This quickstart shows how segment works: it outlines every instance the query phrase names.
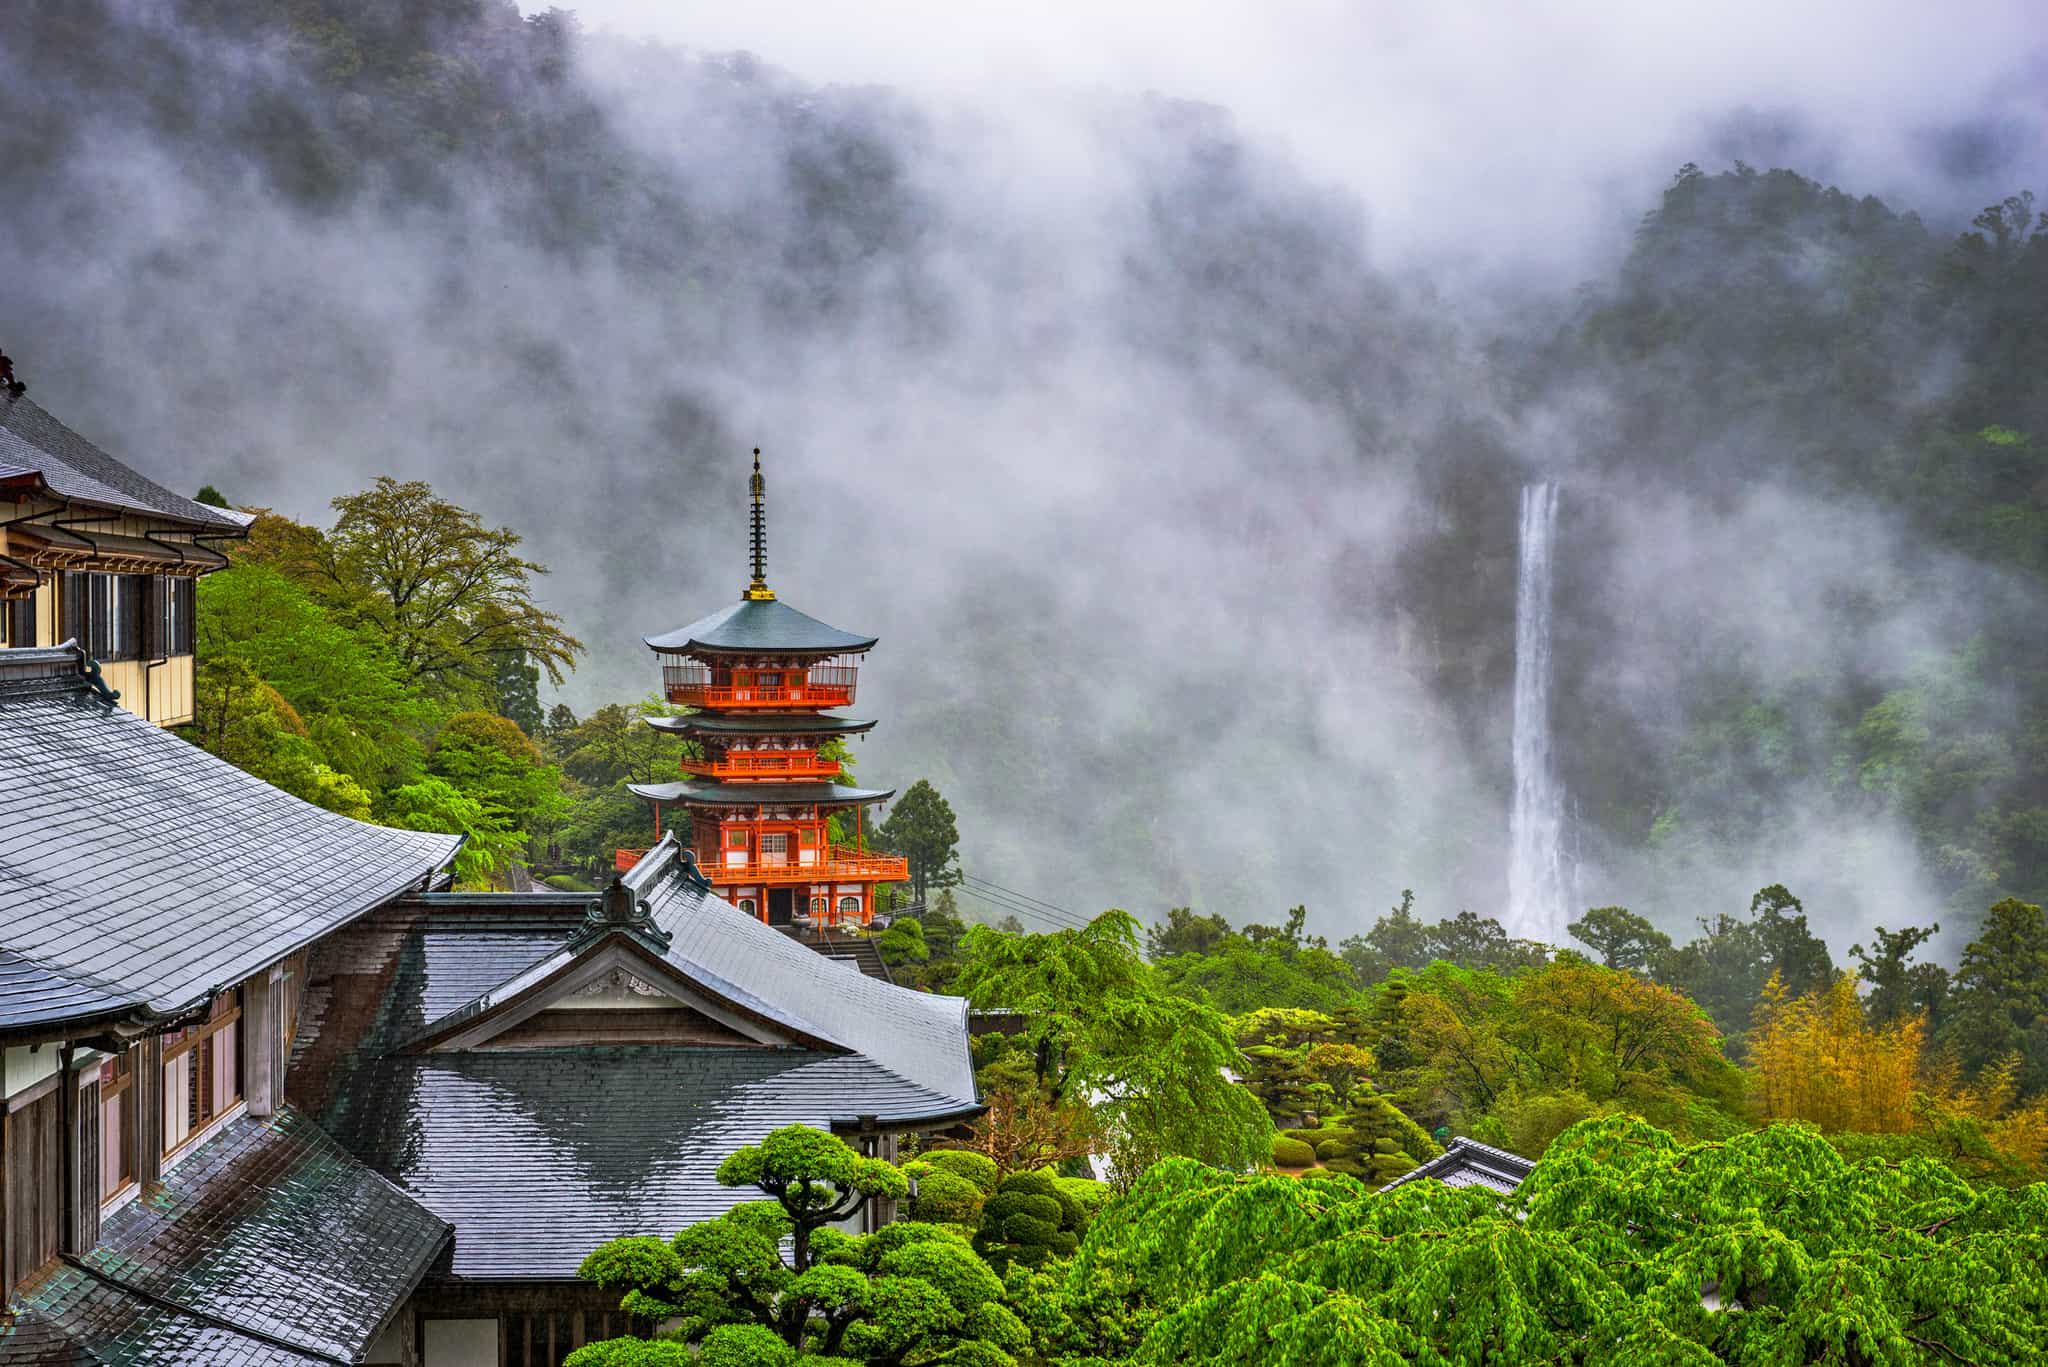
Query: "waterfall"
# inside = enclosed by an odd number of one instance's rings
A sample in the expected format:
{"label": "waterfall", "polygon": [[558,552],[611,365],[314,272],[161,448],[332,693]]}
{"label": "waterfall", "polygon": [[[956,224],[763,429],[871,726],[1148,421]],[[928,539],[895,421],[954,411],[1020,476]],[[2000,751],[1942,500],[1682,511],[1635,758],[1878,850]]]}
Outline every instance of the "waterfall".
{"label": "waterfall", "polygon": [[1568,912],[1562,852],[1563,796],[1553,770],[1550,722],[1553,550],[1557,511],[1557,488],[1548,483],[1526,486],[1521,492],[1512,735],[1513,797],[1510,819],[1507,928],[1512,935],[1561,945],[1567,938]]}

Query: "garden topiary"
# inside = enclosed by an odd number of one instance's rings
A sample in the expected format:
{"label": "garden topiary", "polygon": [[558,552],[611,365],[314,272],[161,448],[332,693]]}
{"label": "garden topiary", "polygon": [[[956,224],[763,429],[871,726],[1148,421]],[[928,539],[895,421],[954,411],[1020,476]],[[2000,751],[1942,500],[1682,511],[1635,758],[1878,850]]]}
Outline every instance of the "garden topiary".
{"label": "garden topiary", "polygon": [[1079,1200],[1070,1197],[1071,1206],[1062,1203],[1054,1178],[1043,1172],[1021,1172],[1004,1179],[982,1208],[980,1227],[974,1235],[973,1246],[999,1275],[1013,1262],[1035,1268],[1052,1257],[1068,1257],[1079,1244],[1074,1218],[1083,1214]]}
{"label": "garden topiary", "polygon": [[1276,1135],[1272,1145],[1272,1160],[1277,1166],[1285,1168],[1307,1168],[1315,1166],[1318,1157],[1317,1152],[1309,1143],[1283,1135]]}
{"label": "garden topiary", "polygon": [[1087,1225],[1115,1195],[1115,1189],[1110,1183],[1087,1177],[1056,1177],[1055,1182],[1057,1193],[1063,1198],[1071,1198],[1080,1209],[1081,1217],[1075,1233],[1085,1233]]}
{"label": "garden topiary", "polygon": [[940,1149],[921,1154],[921,1159],[932,1166],[952,1173],[970,1182],[985,1196],[996,1191],[1000,1178],[1000,1172],[994,1160],[984,1154],[969,1150]]}
{"label": "garden topiary", "polygon": [[916,1159],[904,1165],[905,1175],[916,1182],[916,1194],[908,1203],[908,1215],[911,1220],[972,1226],[978,1223],[985,1198],[984,1192],[971,1181],[948,1168],[942,1168],[923,1159]]}

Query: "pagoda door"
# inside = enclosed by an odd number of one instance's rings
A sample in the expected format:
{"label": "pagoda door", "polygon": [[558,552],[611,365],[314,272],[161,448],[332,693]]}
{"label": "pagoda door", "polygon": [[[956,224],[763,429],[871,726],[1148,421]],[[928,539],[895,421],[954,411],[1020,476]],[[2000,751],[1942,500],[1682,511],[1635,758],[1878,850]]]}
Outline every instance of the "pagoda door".
{"label": "pagoda door", "polygon": [[772,926],[786,926],[792,924],[795,907],[796,889],[788,887],[772,887],[767,890],[768,923]]}

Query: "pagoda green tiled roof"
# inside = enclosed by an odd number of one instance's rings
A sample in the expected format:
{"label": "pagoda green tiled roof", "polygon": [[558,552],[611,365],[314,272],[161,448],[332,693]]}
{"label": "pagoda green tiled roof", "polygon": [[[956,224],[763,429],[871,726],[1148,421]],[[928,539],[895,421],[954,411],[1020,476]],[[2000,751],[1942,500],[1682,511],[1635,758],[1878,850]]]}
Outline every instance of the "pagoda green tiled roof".
{"label": "pagoda green tiled roof", "polygon": [[761,735],[777,736],[850,735],[872,730],[877,724],[875,720],[844,718],[824,713],[734,713],[699,711],[679,716],[647,718],[647,724],[656,729],[678,735],[715,737]]}
{"label": "pagoda green tiled roof", "polygon": [[866,790],[828,782],[787,782],[775,781],[722,783],[698,780],[684,780],[659,784],[627,784],[628,790],[646,800],[729,807],[819,805],[859,805],[887,800],[895,790]]}
{"label": "pagoda green tiled roof", "polygon": [[642,638],[656,652],[679,654],[774,654],[827,655],[864,652],[876,644],[877,638],[854,635],[815,619],[776,599],[747,599],[663,635]]}

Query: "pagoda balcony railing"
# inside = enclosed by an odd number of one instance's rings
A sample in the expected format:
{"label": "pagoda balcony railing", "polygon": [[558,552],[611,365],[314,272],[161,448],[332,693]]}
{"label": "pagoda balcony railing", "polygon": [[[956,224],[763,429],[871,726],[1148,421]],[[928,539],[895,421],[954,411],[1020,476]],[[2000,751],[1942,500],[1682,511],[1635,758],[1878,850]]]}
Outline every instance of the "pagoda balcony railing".
{"label": "pagoda balcony railing", "polygon": [[742,781],[756,779],[791,779],[832,780],[838,777],[841,768],[837,761],[821,758],[810,752],[792,752],[784,754],[729,754],[719,760],[683,760],[680,766],[683,771],[697,776]]}
{"label": "pagoda balcony railing", "polygon": [[[909,878],[907,858],[835,846],[820,860],[806,863],[795,857],[777,860],[702,865],[702,870],[713,883],[721,886],[742,883],[777,884],[781,883],[876,882],[906,882]],[[621,848],[615,852],[615,867],[619,872],[631,869],[646,851]]]}
{"label": "pagoda balcony railing", "polygon": [[[857,667],[848,666],[812,666],[808,670],[762,671],[763,675],[783,682],[714,682],[712,672],[702,665],[663,665],[664,694],[671,704],[710,708],[777,708],[808,709],[851,705],[856,695]],[[786,681],[791,674],[802,674],[802,679],[794,685]]]}

